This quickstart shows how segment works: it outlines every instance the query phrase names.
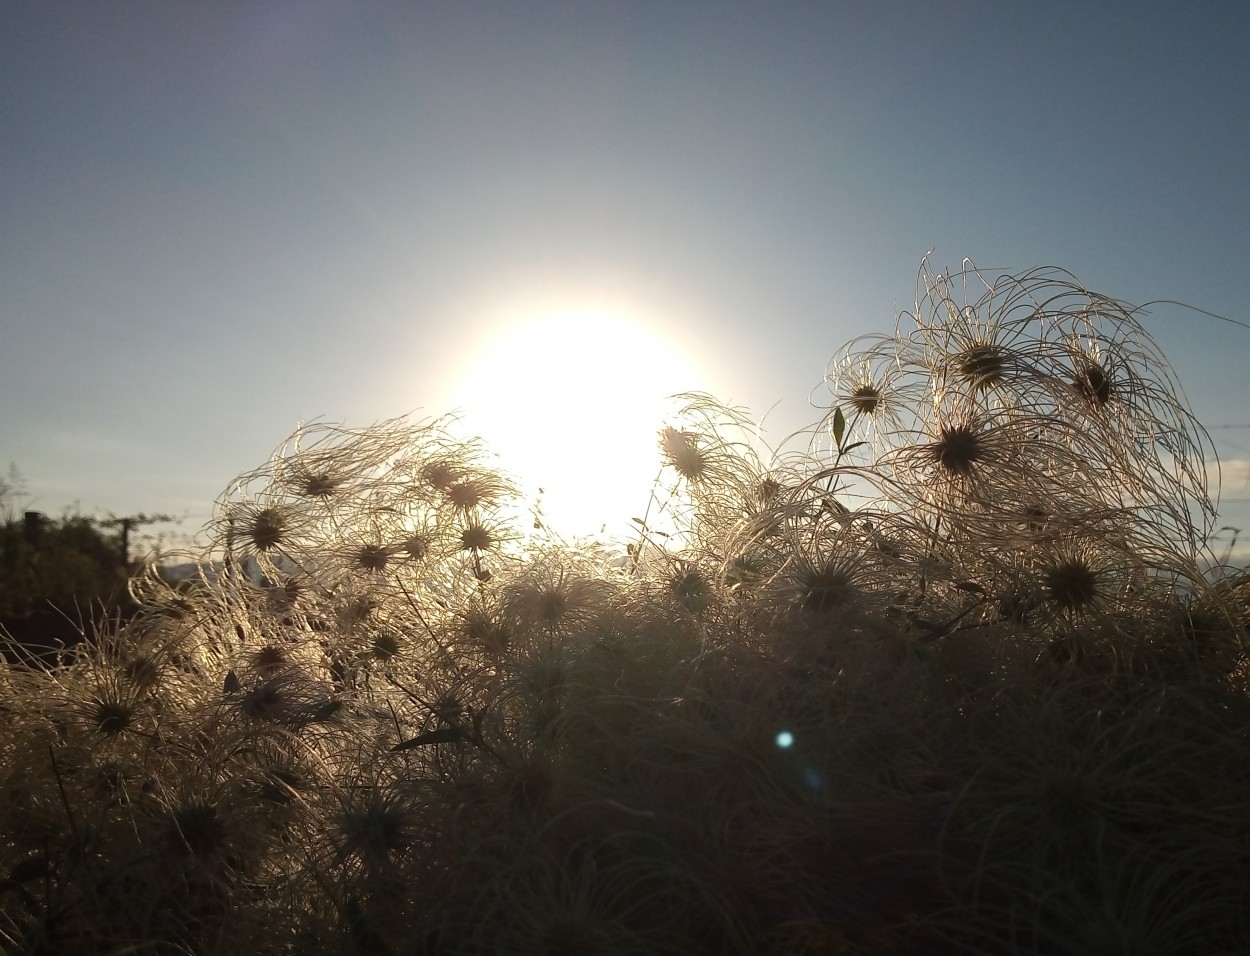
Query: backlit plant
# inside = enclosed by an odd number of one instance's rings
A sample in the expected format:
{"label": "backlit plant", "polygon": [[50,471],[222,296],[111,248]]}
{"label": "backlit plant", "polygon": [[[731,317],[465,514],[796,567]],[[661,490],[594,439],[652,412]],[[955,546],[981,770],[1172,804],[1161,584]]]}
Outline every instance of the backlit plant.
{"label": "backlit plant", "polygon": [[176,586],[152,569],[132,583],[143,614],[47,665],[10,640],[0,676],[0,950],[18,953],[882,953],[1236,952],[1250,936],[1250,820],[1246,636],[1250,591],[1245,572],[1207,568],[1214,504],[1206,497],[1209,444],[1134,308],[1086,289],[1057,270],[998,277],[925,268],[916,305],[889,334],[860,338],[837,353],[825,376],[831,402],[808,448],[769,450],[743,412],[689,393],[656,432],[657,485],[629,541],[569,542],[549,533],[480,444],[455,437],[450,422],[397,420],[362,429],[307,425],[222,495],[196,575]]}

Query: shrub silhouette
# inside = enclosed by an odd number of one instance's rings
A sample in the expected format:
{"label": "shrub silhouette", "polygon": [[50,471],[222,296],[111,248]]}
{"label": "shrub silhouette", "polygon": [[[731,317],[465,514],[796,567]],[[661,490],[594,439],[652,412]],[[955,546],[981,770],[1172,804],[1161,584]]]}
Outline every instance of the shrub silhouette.
{"label": "shrub silhouette", "polygon": [[368,429],[305,427],[221,497],[198,579],[176,590],[153,573],[131,582],[143,613],[44,668],[10,664],[1,673],[8,727],[0,780],[0,938],[12,952],[377,953],[979,953],[1234,952],[1248,936],[1247,804],[1246,576],[1202,574],[1212,513],[1203,468],[1209,444],[1132,309],[1049,271],[1000,278],[923,271],[918,306],[890,336],[854,343],[829,366],[830,407],[812,449],[781,454],[758,448],[743,414],[692,394],[657,436],[666,469],[635,540],[619,550],[599,542],[568,543],[533,528],[524,503],[477,443],[457,440],[442,421],[391,421]]}
{"label": "shrub silhouette", "polygon": [[28,512],[23,519],[11,519],[0,525],[0,628],[19,644],[33,652],[44,652],[73,643],[93,632],[101,622],[131,609],[127,586],[128,570],[117,544],[93,518],[72,513],[55,520],[36,512]]}

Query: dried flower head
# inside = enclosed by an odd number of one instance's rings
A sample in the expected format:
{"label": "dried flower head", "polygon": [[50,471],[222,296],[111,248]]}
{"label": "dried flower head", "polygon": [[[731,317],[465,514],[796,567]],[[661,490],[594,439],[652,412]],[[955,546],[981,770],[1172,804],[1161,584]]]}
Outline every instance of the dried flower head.
{"label": "dried flower head", "polygon": [[[893,429],[901,428],[912,407],[921,395],[918,381],[908,381],[895,353],[900,344],[895,338],[874,334],[857,338],[841,350],[830,363],[825,373],[825,386],[833,398],[833,413],[845,408],[851,417],[844,425],[851,434],[875,442]],[[828,415],[824,418],[826,427],[831,420]]]}
{"label": "dried flower head", "polygon": [[387,547],[377,544],[371,544],[360,547],[356,552],[354,558],[354,564],[361,570],[368,572],[380,572],[386,569],[390,559],[390,551]]}
{"label": "dried flower head", "polygon": [[116,735],[132,727],[136,714],[136,704],[119,696],[113,697],[98,696],[91,701],[88,707],[89,721],[99,733],[109,736]]}
{"label": "dried flower head", "polygon": [[1073,385],[1078,394],[1092,406],[1096,408],[1104,407],[1112,400],[1113,390],[1112,380],[1109,371],[1095,359],[1088,359],[1081,362],[1074,374]]}
{"label": "dried flower head", "polygon": [[458,476],[442,489],[447,502],[456,510],[462,513],[468,513],[480,508],[492,508],[514,493],[511,484],[498,474],[474,468],[472,471]]}
{"label": "dried flower head", "polygon": [[585,576],[557,563],[539,558],[507,586],[504,595],[504,611],[518,629],[537,628],[544,631],[567,630],[584,625],[597,613],[602,612],[612,589],[604,582]]}
{"label": "dried flower head", "polygon": [[670,593],[680,607],[694,614],[699,614],[707,608],[714,598],[713,584],[706,574],[695,565],[682,562],[668,580],[668,588]]}
{"label": "dried flower head", "polygon": [[957,377],[974,390],[983,390],[996,387],[1004,383],[1008,376],[1008,356],[1002,348],[993,343],[976,343],[968,346],[954,356],[953,364]]}
{"label": "dried flower head", "polygon": [[416,560],[422,560],[431,554],[433,534],[427,531],[420,531],[409,536],[404,540],[401,546],[404,554],[409,558]]}
{"label": "dried flower head", "polygon": [[353,858],[368,866],[376,867],[391,863],[414,843],[417,819],[413,809],[405,795],[386,783],[379,781],[343,792],[341,808],[334,818],[336,851],[335,865],[341,865]]}
{"label": "dried flower head", "polygon": [[753,490],[753,497],[756,504],[761,505],[767,505],[775,502],[785,487],[778,478],[771,475],[764,475],[758,479]]}
{"label": "dried flower head", "polygon": [[859,593],[848,569],[842,566],[834,558],[823,563],[799,568],[794,572],[793,579],[798,604],[804,611],[821,616],[846,608],[854,602]]}
{"label": "dried flower head", "polygon": [[770,567],[769,559],[758,550],[746,550],[733,556],[725,565],[724,576],[725,583],[733,590],[762,582],[768,574]]}
{"label": "dried flower head", "polygon": [[338,495],[346,483],[344,469],[350,465],[350,458],[345,454],[324,453],[316,456],[300,455],[290,460],[279,459],[275,464],[275,479],[280,486],[302,498],[325,501]]}
{"label": "dried flower head", "polygon": [[1044,568],[1041,577],[1042,591],[1047,600],[1061,608],[1072,611],[1079,611],[1089,607],[1097,600],[1101,593],[1099,574],[1087,559],[1077,556],[1062,559]]}
{"label": "dried flower head", "polygon": [[499,542],[494,530],[482,520],[472,519],[461,528],[459,539],[461,549],[477,555],[494,549]]}
{"label": "dried flower head", "polygon": [[274,676],[256,681],[235,696],[233,702],[242,716],[249,721],[265,723],[276,723],[299,727],[319,719],[333,698],[328,685],[311,679],[298,670],[288,669]]}
{"label": "dried flower head", "polygon": [[458,481],[463,471],[463,465],[459,462],[449,458],[439,457],[424,461],[419,467],[417,473],[421,481],[434,490],[444,493]]}
{"label": "dried flower head", "polygon": [[944,423],[939,426],[937,437],[926,449],[926,454],[935,466],[947,475],[965,477],[972,474],[976,465],[987,457],[988,452],[984,428],[971,419]]}
{"label": "dried flower head", "polygon": [[850,387],[846,396],[846,402],[857,413],[869,416],[874,415],[885,400],[885,396],[882,390],[876,385],[870,382],[861,382]]}
{"label": "dried flower head", "polygon": [[256,512],[242,525],[241,532],[258,551],[264,552],[272,550],[282,544],[289,529],[289,519],[284,510],[277,507],[265,507]]}
{"label": "dried flower head", "polygon": [[1136,616],[1151,616],[1152,589],[1147,566],[1128,543],[1115,541],[1105,532],[1082,537],[1062,538],[1016,553],[1013,558],[1019,562],[1009,592],[1012,600],[1000,602],[1004,615],[1044,633],[1054,633],[1051,625],[1066,626],[1075,622],[1095,620],[1114,626],[1116,621],[1130,621]]}
{"label": "dried flower head", "polygon": [[292,657],[288,649],[280,645],[272,644],[266,644],[248,654],[250,667],[262,678],[269,678],[278,675],[293,665]]}
{"label": "dried flower head", "polygon": [[697,482],[706,475],[708,468],[708,461],[704,453],[700,449],[697,436],[693,432],[679,430],[672,427],[665,427],[660,434],[660,447],[665,460],[680,476],[691,482]]}
{"label": "dried flower head", "polygon": [[266,605],[268,610],[281,614],[288,613],[298,607],[310,590],[310,581],[304,576],[291,576],[276,584],[269,584],[266,590]]}
{"label": "dried flower head", "polygon": [[157,655],[140,651],[132,655],[122,666],[122,673],[125,679],[138,691],[147,691],[152,689],[159,683],[163,667],[163,662]]}
{"label": "dried flower head", "polygon": [[514,639],[513,626],[499,609],[477,600],[466,603],[457,615],[453,632],[475,652],[484,652],[493,657],[501,656],[510,650]]}
{"label": "dried flower head", "polygon": [[393,660],[401,654],[404,644],[398,635],[390,631],[384,631],[375,635],[372,645],[371,653],[374,658],[380,661],[387,662]]}

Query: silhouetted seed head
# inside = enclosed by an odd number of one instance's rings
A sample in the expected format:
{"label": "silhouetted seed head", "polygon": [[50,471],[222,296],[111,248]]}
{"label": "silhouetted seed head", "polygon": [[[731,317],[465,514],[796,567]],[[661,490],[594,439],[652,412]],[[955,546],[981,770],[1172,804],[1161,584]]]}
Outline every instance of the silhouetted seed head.
{"label": "silhouetted seed head", "polygon": [[394,633],[384,632],[377,635],[374,639],[372,653],[375,658],[382,661],[389,661],[398,656],[402,647],[401,641]]}
{"label": "silhouetted seed head", "polygon": [[1112,382],[1106,371],[1099,363],[1092,361],[1087,361],[1077,373],[1074,379],[1074,384],[1078,392],[1091,404],[1097,407],[1105,406],[1110,401],[1112,393]]}
{"label": "silhouetted seed head", "polygon": [[430,551],[430,542],[428,537],[423,534],[410,536],[403,544],[404,553],[409,557],[418,560],[425,557]]}
{"label": "silhouetted seed head", "polygon": [[330,497],[336,493],[339,487],[339,481],[327,473],[316,473],[303,476],[298,487],[298,492],[305,497],[322,498]]}
{"label": "silhouetted seed head", "polygon": [[387,548],[377,545],[370,545],[362,548],[356,553],[355,562],[358,567],[365,571],[378,572],[385,570],[389,561],[389,552]]}
{"label": "silhouetted seed head", "polygon": [[121,733],[130,727],[135,715],[135,709],[131,704],[117,699],[97,698],[90,709],[90,718],[97,731],[104,735],[111,736]]}
{"label": "silhouetted seed head", "polygon": [[958,423],[942,425],[939,439],[929,446],[929,453],[932,459],[942,470],[951,475],[966,476],[971,474],[977,462],[983,459],[986,453],[985,441],[979,429],[970,423]]}
{"label": "silhouetted seed head", "polygon": [[291,663],[290,658],[285,649],[279,646],[270,644],[263,646],[251,654],[249,663],[259,676],[267,678],[275,676],[289,667]]}
{"label": "silhouetted seed head", "polygon": [[347,809],[339,820],[342,839],[341,859],[354,855],[368,862],[379,863],[409,847],[413,843],[410,814],[399,804],[376,793],[364,806]]}
{"label": "silhouetted seed head", "polygon": [[696,438],[693,434],[670,427],[665,427],[661,433],[661,448],[666,461],[683,477],[690,481],[695,481],[704,476],[707,470],[708,463],[706,457],[698,447]]}
{"label": "silhouetted seed head", "polygon": [[1097,573],[1082,559],[1074,558],[1061,561],[1046,570],[1043,575],[1043,584],[1044,592],[1048,599],[1061,607],[1072,610],[1078,610],[1087,606],[1099,596],[1099,583]]}
{"label": "silhouetted seed head", "polygon": [[497,483],[481,478],[474,477],[458,480],[446,487],[445,492],[448,501],[456,508],[466,511],[491,502],[498,497],[500,490]]}
{"label": "silhouetted seed head", "polygon": [[215,806],[200,801],[190,801],[172,810],[169,835],[173,844],[201,858],[213,855],[224,847],[226,839],[226,827]]}
{"label": "silhouetted seed head", "polygon": [[560,662],[550,660],[537,663],[526,675],[527,688],[540,698],[555,699],[562,696],[567,685],[568,676],[564,667]]}
{"label": "silhouetted seed head", "polygon": [[999,385],[1006,379],[1006,354],[996,346],[988,344],[978,344],[968,348],[955,357],[955,367],[960,377],[975,389],[985,389]]}
{"label": "silhouetted seed head", "polygon": [[805,610],[822,616],[845,606],[856,596],[857,590],[845,570],[828,566],[811,570],[799,578],[799,592],[800,604]]}
{"label": "silhouetted seed head", "polygon": [[759,480],[754,489],[756,501],[761,504],[767,504],[775,500],[782,490],[782,484],[774,478],[770,477],[764,477]]}
{"label": "silhouetted seed head", "polygon": [[568,608],[568,600],[566,594],[557,587],[545,588],[534,595],[533,606],[538,618],[544,624],[553,625],[559,622],[564,616]]}
{"label": "silhouetted seed head", "polygon": [[460,469],[449,461],[435,460],[424,463],[419,470],[420,478],[436,490],[445,491],[457,480],[461,473]]}
{"label": "silhouetted seed head", "polygon": [[855,411],[867,415],[872,415],[878,408],[884,399],[882,392],[874,385],[870,383],[864,383],[854,387],[847,398],[848,403]]}
{"label": "silhouetted seed head", "polygon": [[761,581],[767,569],[767,563],[760,555],[753,553],[745,553],[735,556],[728,564],[725,571],[725,580],[732,587],[737,587]]}
{"label": "silhouetted seed head", "polygon": [[255,515],[246,531],[247,536],[258,551],[268,551],[280,545],[287,530],[288,524],[284,514],[276,508],[265,508]]}
{"label": "silhouetted seed head", "polygon": [[139,690],[147,690],[156,685],[160,677],[160,667],[156,660],[148,655],[140,654],[128,661],[123,668],[123,675],[128,682]]}
{"label": "silhouetted seed head", "polygon": [[479,522],[472,522],[461,531],[460,540],[462,550],[478,553],[489,550],[497,543],[490,529]]}
{"label": "silhouetted seed head", "polygon": [[434,700],[431,706],[431,710],[438,721],[445,724],[454,722],[466,713],[466,706],[460,695],[453,691],[449,691],[441,694]]}
{"label": "silhouetted seed head", "polygon": [[677,572],[669,582],[669,589],[673,596],[682,607],[693,613],[697,613],[705,608],[711,600],[711,585],[705,576],[697,568],[686,568]]}
{"label": "silhouetted seed head", "polygon": [[239,701],[240,709],[244,716],[251,720],[262,721],[274,720],[290,712],[292,701],[289,687],[279,680],[270,679],[260,684],[243,694]]}
{"label": "silhouetted seed head", "polygon": [[491,654],[500,655],[505,654],[511,644],[511,634],[508,628],[491,615],[480,609],[471,609],[465,614],[464,630],[471,642]]}

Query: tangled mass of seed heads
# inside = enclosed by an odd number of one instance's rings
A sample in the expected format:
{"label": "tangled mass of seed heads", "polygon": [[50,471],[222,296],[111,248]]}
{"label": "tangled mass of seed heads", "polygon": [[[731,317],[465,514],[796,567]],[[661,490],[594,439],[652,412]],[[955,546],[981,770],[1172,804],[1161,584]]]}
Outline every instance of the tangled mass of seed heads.
{"label": "tangled mass of seed heads", "polygon": [[[1144,723],[1120,740],[1107,722],[1107,693],[1127,715],[1146,697],[1151,741],[1168,737],[1160,694],[1244,693],[1245,577],[1209,574],[1208,442],[1133,309],[1049,271],[997,278],[925,271],[917,307],[891,334],[853,341],[829,366],[830,407],[811,448],[792,454],[761,449],[749,420],[704,396],[690,395],[657,442],[666,470],[630,542],[568,542],[548,531],[478,444],[455,439],[445,421],[300,429],[265,466],[233,482],[216,509],[211,550],[193,580],[173,585],[154,572],[133,582],[144,612],[111,635],[34,667],[14,645],[1,675],[6,728],[0,789],[0,948],[19,952],[493,953],[1007,952],[1030,932],[1101,933],[1111,902],[1087,915],[1061,892],[1071,868],[1102,865],[1081,854],[1111,852],[1133,783],[1105,778],[1106,766],[1139,766],[1141,801],[1184,792],[1187,809],[1151,804],[1150,831],[1162,840],[1168,813],[1193,836],[1221,815],[1172,779],[1183,737],[1209,761],[1227,741],[1187,725],[1165,769],[1132,749]],[[1177,879],[1196,880],[1208,952],[1244,909],[1211,904],[1203,874],[1227,861],[1208,845]],[[1076,738],[1093,722],[1108,753],[1052,776],[1033,751]],[[1204,765],[1212,806],[1230,806],[1217,772]],[[1132,897],[1124,912],[1157,913],[1156,899]],[[1055,812],[1094,829],[1047,829]],[[1026,845],[1038,854],[1027,879],[1015,867]]]}

